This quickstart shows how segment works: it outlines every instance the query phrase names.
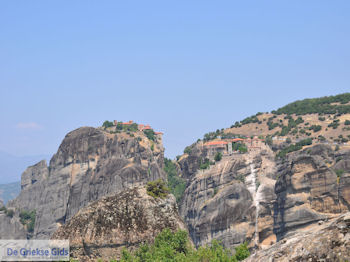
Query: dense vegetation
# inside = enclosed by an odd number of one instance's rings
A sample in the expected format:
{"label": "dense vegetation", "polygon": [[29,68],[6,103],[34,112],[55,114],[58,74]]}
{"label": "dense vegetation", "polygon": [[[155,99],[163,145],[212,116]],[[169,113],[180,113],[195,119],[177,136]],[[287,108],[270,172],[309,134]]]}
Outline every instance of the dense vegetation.
{"label": "dense vegetation", "polygon": [[[222,129],[218,129],[214,132],[210,132],[205,134],[203,138],[203,140],[204,142],[212,140],[219,138],[224,139],[241,138],[246,138],[246,137],[239,134],[229,133],[225,133],[223,127]],[[236,126],[232,126],[230,127],[234,127]],[[236,122],[236,123],[240,124],[237,122]]]}
{"label": "dense vegetation", "polygon": [[147,194],[155,198],[165,198],[168,194],[170,190],[169,189],[164,181],[160,179],[157,180],[148,182],[146,187],[147,191]]}
{"label": "dense vegetation", "polygon": [[180,202],[186,187],[186,182],[183,178],[179,177],[176,168],[175,164],[169,159],[165,158],[164,161],[165,165],[164,170],[167,173],[168,185],[169,188],[171,193],[176,197],[176,202]]}
{"label": "dense vegetation", "polygon": [[27,231],[31,233],[34,231],[35,220],[36,216],[36,211],[34,210],[30,211],[21,211],[19,215],[20,219],[20,221],[22,224],[27,226]]}
{"label": "dense vegetation", "polygon": [[277,155],[278,158],[283,158],[287,155],[285,154],[292,152],[297,151],[303,148],[303,146],[307,145],[311,145],[312,144],[312,140],[311,138],[307,138],[307,139],[302,140],[297,143],[290,145],[287,147],[281,150]]}
{"label": "dense vegetation", "polygon": [[103,124],[102,126],[105,128],[108,128],[113,126],[114,125],[113,122],[106,120]]}
{"label": "dense vegetation", "polygon": [[217,152],[214,157],[214,160],[218,162],[219,161],[222,159],[222,153],[221,152]]}
{"label": "dense vegetation", "polygon": [[246,243],[242,244],[236,248],[235,254],[231,254],[231,252],[220,245],[218,241],[214,240],[210,246],[201,247],[197,250],[193,248],[189,241],[187,231],[180,230],[174,233],[169,229],[165,229],[156,237],[153,244],[142,244],[135,252],[131,253],[125,249],[122,253],[122,257],[120,261],[123,262],[135,261],[140,262],[166,261],[170,262],[174,261],[186,261],[197,262],[215,261],[219,262],[240,261],[248,257],[250,254]]}
{"label": "dense vegetation", "polygon": [[199,168],[202,170],[209,168],[209,167],[212,163],[212,165],[216,164],[213,162],[209,162],[211,161],[207,158],[203,159],[200,160],[200,164]]}
{"label": "dense vegetation", "polygon": [[[315,113],[322,114],[340,114],[350,113],[350,105],[346,105],[350,100],[350,93],[345,93],[340,95],[332,96],[328,96],[319,98],[307,99],[302,100],[291,103],[275,111],[272,111],[272,113],[279,114],[293,114],[302,115]],[[332,104],[336,102],[338,104]]]}
{"label": "dense vegetation", "polygon": [[321,130],[323,128],[319,125],[313,125],[311,126],[310,126],[309,130],[314,130],[312,131],[317,132]]}
{"label": "dense vegetation", "polygon": [[[129,124],[127,125],[123,125],[122,122],[117,122],[116,128],[117,132],[120,131],[125,131],[134,132],[138,131],[138,124],[136,123]],[[106,120],[103,124],[102,127],[106,128],[113,127],[114,125],[114,123],[110,121]]]}
{"label": "dense vegetation", "polygon": [[246,153],[248,150],[247,146],[246,145],[246,144],[238,142],[234,142],[233,141],[232,146],[233,151],[239,151],[241,153]]}
{"label": "dense vegetation", "polygon": [[143,131],[146,136],[149,140],[154,141],[156,140],[155,133],[152,129],[148,129]]}

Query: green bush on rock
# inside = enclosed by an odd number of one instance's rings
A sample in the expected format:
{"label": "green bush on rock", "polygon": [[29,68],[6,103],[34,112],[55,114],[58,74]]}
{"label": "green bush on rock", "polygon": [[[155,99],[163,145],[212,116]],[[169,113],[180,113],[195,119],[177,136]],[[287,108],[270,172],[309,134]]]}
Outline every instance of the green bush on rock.
{"label": "green bush on rock", "polygon": [[155,198],[165,198],[168,194],[170,190],[169,189],[164,181],[160,179],[157,180],[148,182],[147,185],[146,190],[147,188],[147,194]]}
{"label": "green bush on rock", "polygon": [[155,239],[154,244],[142,244],[135,252],[131,253],[125,249],[123,250],[122,255],[121,262],[138,261],[150,262],[157,261],[177,261],[206,262],[204,261],[231,262],[242,261],[250,255],[246,242],[235,248],[235,254],[232,254],[229,250],[225,248],[216,240],[212,241],[211,245],[200,247],[197,250],[193,248],[188,238],[188,235],[186,231],[180,230],[176,232],[173,232],[169,229],[164,229]]}

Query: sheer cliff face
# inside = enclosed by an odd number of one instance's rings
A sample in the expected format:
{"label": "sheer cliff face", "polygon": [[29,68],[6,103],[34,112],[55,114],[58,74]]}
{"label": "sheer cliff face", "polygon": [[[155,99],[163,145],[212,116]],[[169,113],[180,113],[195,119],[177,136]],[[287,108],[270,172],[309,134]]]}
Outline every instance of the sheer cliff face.
{"label": "sheer cliff face", "polygon": [[[266,147],[244,154],[235,154],[225,157],[207,170],[198,170],[186,177],[190,177],[180,209],[182,215],[188,225],[191,237],[196,245],[208,244],[213,238],[221,240],[226,247],[230,248],[246,240],[253,246],[267,247],[279,240],[302,229],[317,221],[335,216],[348,211],[350,207],[350,152],[333,152],[329,146],[317,145],[298,152],[292,153],[283,161],[276,161],[274,154],[270,149]],[[342,170],[342,175],[337,174],[337,170]]]}
{"label": "sheer cliff face", "polygon": [[185,229],[187,228],[178,214],[176,202],[174,195],[168,195],[165,199],[159,198],[156,199],[148,195],[144,187],[137,188],[129,189],[110,197],[105,197],[88,205],[88,206],[82,209],[63,226],[58,229],[52,236],[53,239],[70,239],[70,244],[71,256],[82,261],[96,261],[97,257],[107,260],[119,258],[123,248],[133,249],[146,242],[152,242],[157,234],[167,227],[173,231],[180,229]]}
{"label": "sheer cliff face", "polygon": [[[247,240],[254,240],[255,236],[256,220],[256,209],[260,208],[262,214],[266,215],[271,214],[272,205],[269,203],[275,199],[274,187],[275,181],[273,177],[275,170],[274,156],[271,150],[264,145],[261,150],[252,152],[248,154],[234,154],[230,156],[224,156],[221,161],[210,167],[209,169],[197,171],[190,180],[184,195],[180,210],[181,214],[184,218],[189,228],[190,234],[194,242],[197,246],[210,243],[212,239],[219,239],[226,247],[230,248]],[[264,218],[262,227],[272,229],[273,220],[271,216],[268,218]],[[266,202],[266,207],[263,208],[257,207],[257,198],[261,207]],[[259,188],[257,184],[261,184]]]}
{"label": "sheer cliff face", "polygon": [[128,188],[143,184],[159,178],[166,178],[162,170],[164,149],[161,142],[152,142],[141,132],[136,132],[131,135],[126,133],[112,134],[103,130],[90,127],[82,127],[67,134],[57,152],[52,158],[48,168],[45,162],[40,162],[36,165],[27,169],[22,175],[22,190],[20,196],[8,204],[16,208],[17,212],[21,210],[36,210],[36,220],[34,234],[34,238],[46,238],[60,226],[90,202],[98,199],[104,196],[114,194]]}

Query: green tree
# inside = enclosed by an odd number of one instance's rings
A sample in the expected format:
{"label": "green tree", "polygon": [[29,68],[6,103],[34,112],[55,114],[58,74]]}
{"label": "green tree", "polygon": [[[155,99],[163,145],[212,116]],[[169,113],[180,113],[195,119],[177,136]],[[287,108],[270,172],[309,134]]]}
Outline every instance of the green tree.
{"label": "green tree", "polygon": [[222,158],[222,153],[221,152],[217,152],[215,155],[214,160],[217,162],[221,160]]}
{"label": "green tree", "polygon": [[246,243],[241,244],[240,246],[236,247],[234,255],[227,249],[222,246],[219,241],[213,240],[211,244],[201,247],[197,250],[193,248],[189,241],[188,235],[186,231],[180,230],[176,232],[173,232],[169,229],[165,229],[157,235],[153,244],[149,244],[147,243],[142,245],[132,253],[125,249],[122,252],[121,262],[137,261],[148,262],[159,261],[178,262],[182,261],[197,262],[207,262],[211,261],[216,262],[233,262],[240,261],[248,257],[250,254]]}
{"label": "green tree", "polygon": [[153,129],[147,129],[143,131],[146,136],[149,140],[154,141],[156,140],[155,134]]}
{"label": "green tree", "polygon": [[241,261],[250,256],[250,252],[249,251],[247,242],[244,242],[244,243],[235,248],[235,256],[238,261]]}
{"label": "green tree", "polygon": [[238,149],[240,153],[246,153],[248,150],[247,146],[244,144],[240,144],[239,148]]}
{"label": "green tree", "polygon": [[102,126],[105,128],[112,127],[114,125],[113,122],[106,120],[103,124]]}
{"label": "green tree", "polygon": [[164,161],[164,170],[167,174],[168,186],[170,190],[170,191],[175,197],[178,203],[181,199],[186,188],[186,183],[185,179],[181,178],[178,174],[175,163],[174,163],[169,159],[165,158]]}

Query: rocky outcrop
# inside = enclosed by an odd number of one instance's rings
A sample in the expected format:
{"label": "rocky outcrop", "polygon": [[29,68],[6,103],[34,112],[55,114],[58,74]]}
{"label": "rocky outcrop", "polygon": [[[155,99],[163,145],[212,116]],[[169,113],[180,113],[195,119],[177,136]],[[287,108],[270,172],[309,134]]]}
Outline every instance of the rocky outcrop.
{"label": "rocky outcrop", "polygon": [[[272,151],[267,147],[263,147],[263,149],[246,155],[237,153],[230,156],[224,156],[222,160],[213,165],[208,169],[199,171],[194,175],[185,191],[180,211],[188,227],[192,239],[197,246],[210,243],[212,239],[218,239],[228,248],[232,248],[246,240],[253,241],[256,236],[257,221],[256,216],[258,207],[260,210],[260,205],[264,205],[260,213],[264,215],[272,213],[272,207],[271,202],[276,198],[273,189],[275,181],[271,178],[275,168]],[[272,233],[273,221],[271,215],[269,219],[264,218],[261,222],[260,232],[268,227]]]}
{"label": "rocky outcrop", "polygon": [[164,150],[161,142],[149,140],[143,132],[125,133],[107,132],[101,128],[82,127],[67,134],[56,153],[51,159],[49,167],[42,161],[26,170],[22,177],[22,191],[16,199],[8,203],[9,207],[15,208],[17,216],[21,210],[36,210],[36,220],[34,232],[34,238],[48,238],[59,226],[63,224],[89,203],[108,195],[112,195],[128,188],[144,184],[149,181],[166,177],[162,170],[163,164],[163,154]]}
{"label": "rocky outcrop", "polygon": [[21,189],[25,189],[33,185],[37,182],[42,181],[47,179],[49,172],[49,170],[47,166],[46,160],[42,160],[36,164],[27,168],[23,173],[21,179]]}
{"label": "rocky outcrop", "polygon": [[180,167],[182,177],[186,179],[190,179],[199,169],[201,163],[204,159],[208,157],[208,151],[207,149],[202,147],[200,143],[196,143],[188,147],[187,153],[181,156],[181,157],[177,162],[177,163]]}
{"label": "rocky outcrop", "polygon": [[284,237],[287,232],[294,231],[309,224],[333,215],[349,211],[349,197],[348,192],[350,185],[347,174],[338,179],[333,166],[326,165],[329,161],[328,155],[322,155],[319,150],[320,146],[315,147],[317,148],[312,148],[307,154],[305,152],[298,152],[290,156],[287,161],[280,166],[279,178],[276,184],[275,190],[277,197],[274,208],[274,231],[278,240]]}
{"label": "rocky outcrop", "polygon": [[211,239],[219,239],[227,248],[231,248],[247,240],[251,247],[265,248],[289,236],[322,219],[329,219],[350,210],[350,155],[346,152],[335,153],[328,145],[316,145],[293,153],[283,160],[276,160],[273,152],[267,147],[262,146],[258,149],[252,150],[247,154],[234,154],[230,156],[224,156],[222,160],[204,170],[198,170],[191,175],[181,203],[180,211],[188,226],[191,237],[197,246],[210,243]]}
{"label": "rocky outcrop", "polygon": [[306,228],[302,231],[298,232],[292,236],[286,238],[267,249],[258,251],[245,260],[244,261],[249,262],[262,261],[273,262],[314,261],[335,262],[350,261],[350,214],[349,212],[327,222],[321,221]]}
{"label": "rocky outcrop", "polygon": [[21,223],[20,224],[19,218],[13,215],[9,215],[8,211],[4,210],[2,202],[0,202],[0,239],[26,239],[27,235],[27,233],[25,229]]}
{"label": "rocky outcrop", "polygon": [[54,239],[69,239],[70,243],[71,257],[78,258],[82,261],[94,260],[102,257],[109,260],[113,258],[118,259],[123,248],[133,249],[146,242],[152,242],[156,235],[163,229],[168,228],[174,231],[186,228],[177,211],[176,201],[174,195],[169,195],[164,199],[158,198],[156,199],[148,195],[145,188],[132,188],[124,191],[114,196],[103,198],[82,209],[64,225],[55,232],[52,237]]}

